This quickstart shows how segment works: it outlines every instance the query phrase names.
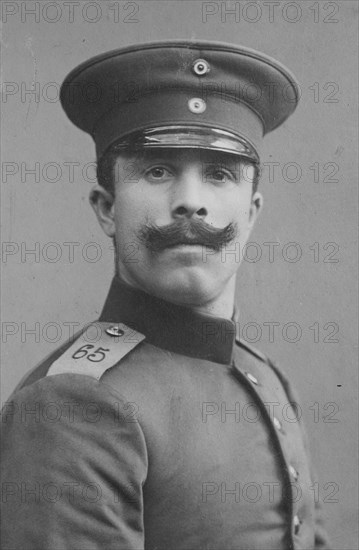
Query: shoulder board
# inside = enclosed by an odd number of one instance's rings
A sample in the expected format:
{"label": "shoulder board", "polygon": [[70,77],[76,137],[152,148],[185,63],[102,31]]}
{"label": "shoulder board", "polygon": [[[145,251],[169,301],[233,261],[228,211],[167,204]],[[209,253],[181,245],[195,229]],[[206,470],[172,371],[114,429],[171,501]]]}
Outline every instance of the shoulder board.
{"label": "shoulder board", "polygon": [[270,363],[269,359],[262,353],[258,350],[244,342],[238,338],[236,338],[236,342],[240,347],[244,349],[257,358],[263,362],[268,363],[266,364]]}
{"label": "shoulder board", "polygon": [[104,372],[115,365],[141,342],[145,339],[144,335],[132,329],[121,323],[96,322],[86,327],[80,336],[50,367],[46,376],[67,373],[86,375],[99,380]]}

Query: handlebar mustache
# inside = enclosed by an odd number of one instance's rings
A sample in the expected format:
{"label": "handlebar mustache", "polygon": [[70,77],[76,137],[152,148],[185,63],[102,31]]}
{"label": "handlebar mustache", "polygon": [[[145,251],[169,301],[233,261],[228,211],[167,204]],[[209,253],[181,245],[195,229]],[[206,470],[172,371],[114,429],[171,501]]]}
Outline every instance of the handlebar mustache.
{"label": "handlebar mustache", "polygon": [[201,219],[181,219],[164,226],[160,226],[147,222],[141,229],[138,234],[138,239],[145,245],[147,249],[154,253],[182,244],[195,245],[199,245],[210,248],[216,251],[220,251],[223,247],[232,241],[237,235],[237,224],[231,222],[223,228],[218,228],[208,224]]}

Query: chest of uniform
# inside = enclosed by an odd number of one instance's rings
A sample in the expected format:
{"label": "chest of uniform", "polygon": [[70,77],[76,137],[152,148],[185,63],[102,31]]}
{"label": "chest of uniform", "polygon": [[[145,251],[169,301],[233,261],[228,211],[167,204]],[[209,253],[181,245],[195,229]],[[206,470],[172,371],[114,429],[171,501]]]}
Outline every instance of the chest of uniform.
{"label": "chest of uniform", "polygon": [[[311,502],[309,469],[298,423],[286,422],[280,415],[288,403],[288,398],[275,374],[261,372],[260,368],[247,364],[238,377],[231,367],[217,366],[204,371],[198,368],[189,381],[187,368],[181,376],[177,369],[175,385],[172,378],[170,397],[163,390],[163,402],[157,400],[141,419],[149,451],[149,470],[144,490],[148,537],[157,540],[157,536],[169,543],[174,537],[173,523],[178,526],[178,532],[186,542],[186,548],[198,545],[198,540],[192,540],[193,533],[201,532],[201,545],[207,536],[221,544],[228,538],[228,545],[236,540],[237,547],[251,548],[254,540],[257,548],[268,548],[268,539],[275,541],[273,548],[286,548],[285,535],[291,528],[292,497],[310,513]],[[259,532],[266,532],[267,536],[262,543],[257,537]],[[277,428],[273,418],[281,417],[281,428]],[[252,381],[244,373],[251,372]],[[294,415],[288,412],[288,419]],[[291,476],[290,466],[295,474]],[[264,387],[263,393],[257,390]],[[300,479],[296,476],[300,470]]]}

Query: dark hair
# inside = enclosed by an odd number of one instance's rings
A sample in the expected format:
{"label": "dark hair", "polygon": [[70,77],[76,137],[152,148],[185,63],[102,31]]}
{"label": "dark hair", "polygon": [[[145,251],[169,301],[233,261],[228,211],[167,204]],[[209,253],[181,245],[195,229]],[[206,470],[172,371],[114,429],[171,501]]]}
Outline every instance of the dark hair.
{"label": "dark hair", "polygon": [[[130,159],[135,154],[138,159],[145,153],[145,149],[137,149],[133,150],[125,149],[118,144],[114,144],[104,153],[97,163],[97,177],[98,183],[114,196],[115,192],[115,187],[114,182],[116,181],[115,172],[115,164],[120,155]],[[247,166],[253,166],[255,170],[254,171],[252,194],[256,192],[259,183],[260,175],[260,165],[242,157],[240,163],[242,169]]]}

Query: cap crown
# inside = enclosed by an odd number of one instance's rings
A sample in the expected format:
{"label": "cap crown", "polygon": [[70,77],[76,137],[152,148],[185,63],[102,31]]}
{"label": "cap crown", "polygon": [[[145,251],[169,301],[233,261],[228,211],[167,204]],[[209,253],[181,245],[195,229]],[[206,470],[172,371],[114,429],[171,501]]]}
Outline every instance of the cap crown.
{"label": "cap crown", "polygon": [[112,144],[135,132],[156,128],[172,126],[195,126],[229,132],[245,141],[258,152],[264,135],[282,124],[295,109],[299,98],[299,88],[293,75],[283,66],[268,56],[247,48],[215,42],[185,41],[171,41],[138,45],[108,52],[90,59],[73,70],[66,78],[61,89],[61,100],[63,107],[71,121],[80,128],[93,136],[99,157]]}

